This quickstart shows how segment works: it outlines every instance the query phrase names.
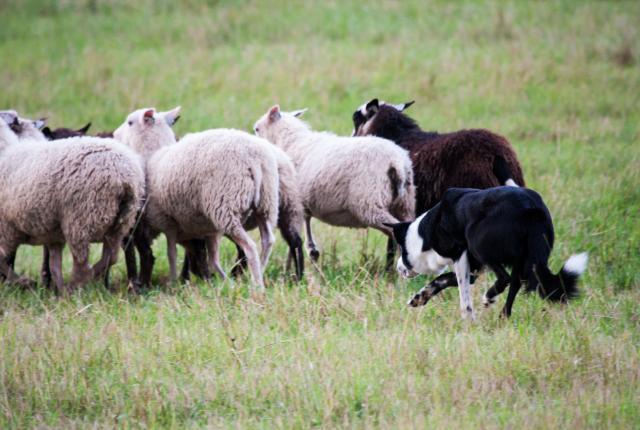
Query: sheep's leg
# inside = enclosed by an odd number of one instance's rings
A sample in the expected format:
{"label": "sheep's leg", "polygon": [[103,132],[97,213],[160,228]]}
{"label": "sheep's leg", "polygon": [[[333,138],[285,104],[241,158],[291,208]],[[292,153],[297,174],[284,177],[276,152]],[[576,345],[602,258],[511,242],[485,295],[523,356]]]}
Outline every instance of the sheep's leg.
{"label": "sheep's leg", "polygon": [[313,238],[311,227],[311,216],[305,216],[305,223],[306,231],[307,245],[309,252],[312,261],[317,262],[320,254],[318,250],[315,242]]}
{"label": "sheep's leg", "polygon": [[262,271],[258,254],[257,248],[254,242],[245,230],[240,226],[236,226],[228,235],[233,241],[242,248],[246,256],[254,284],[260,289],[264,289],[264,284],[262,275]]}
{"label": "sheep's leg", "polygon": [[110,269],[117,261],[121,240],[121,238],[111,237],[105,237],[103,244],[103,251],[102,256],[98,263],[95,264],[92,269],[94,279],[97,279],[103,276],[105,288],[110,289],[109,275]]}
{"label": "sheep's leg", "polygon": [[244,272],[247,266],[247,259],[245,254],[241,247],[236,244],[237,254],[236,262],[233,267],[231,273],[232,277],[241,277]]}
{"label": "sheep's leg", "polygon": [[17,248],[17,244],[15,245],[9,245],[5,247],[6,251],[7,252],[3,254],[0,250],[0,272],[4,277],[7,283],[11,284],[15,284],[20,286],[29,288],[35,286],[35,282],[34,282],[28,278],[19,276],[12,268],[7,261],[10,260],[8,256],[15,255]]}
{"label": "sheep's leg", "polygon": [[145,237],[141,235],[136,235],[134,238],[134,243],[140,258],[140,268],[139,281],[140,285],[147,287],[151,286],[151,280],[154,263],[155,261],[149,240]]}
{"label": "sheep's leg", "polygon": [[6,257],[6,261],[10,268],[15,271],[15,262],[17,254],[17,250],[13,252]]}
{"label": "sheep's leg", "polygon": [[93,265],[92,270],[94,279],[96,279],[104,274],[108,265],[108,264],[111,259],[111,247],[106,237],[103,242],[101,258],[97,263]]}
{"label": "sheep's leg", "polygon": [[191,258],[191,253],[189,247],[185,246],[185,256],[182,267],[180,277],[182,281],[182,282],[186,283],[190,281],[190,276],[191,266],[190,262]]}
{"label": "sheep's leg", "polygon": [[297,231],[292,228],[281,228],[281,233],[285,241],[289,245],[289,250],[286,269],[289,270],[291,261],[294,261],[296,277],[299,282],[302,278],[304,273],[304,256],[302,239]]}
{"label": "sheep's leg", "polygon": [[256,215],[256,220],[260,234],[261,240],[261,249],[260,258],[263,271],[264,270],[268,262],[273,246],[275,242],[275,236],[273,232],[273,227],[261,216]]}
{"label": "sheep's leg", "polygon": [[202,279],[209,279],[211,275],[208,264],[208,258],[206,250],[206,241],[199,239],[192,239],[185,244],[185,248],[187,251],[185,261],[188,261],[188,266],[191,273]]}
{"label": "sheep's leg", "polygon": [[395,257],[396,253],[396,249],[397,245],[392,235],[388,237],[387,246],[386,257],[385,272],[392,272],[393,270]]}
{"label": "sheep's leg", "polygon": [[53,245],[49,247],[45,247],[47,260],[47,268],[50,269],[49,275],[54,284],[59,295],[64,295],[69,292],[65,289],[62,271],[62,259],[63,245]]}
{"label": "sheep's leg", "polygon": [[226,275],[220,263],[220,244],[222,236],[219,232],[207,237],[206,246],[208,254],[208,265],[219,275],[222,280],[226,279]]}
{"label": "sheep's leg", "polygon": [[[50,288],[51,284],[52,276],[50,265],[51,265],[50,260],[50,252],[49,247],[43,245],[43,260],[40,274],[41,278],[42,285],[46,288]],[[60,291],[58,286],[56,286],[59,292]]]}
{"label": "sheep's leg", "polygon": [[69,292],[73,289],[85,284],[92,278],[93,272],[89,264],[88,258],[89,250],[89,243],[74,243],[76,244],[69,243],[69,248],[72,254],[73,262],[71,281],[67,290]]}
{"label": "sheep's leg", "polygon": [[133,236],[129,234],[123,241],[123,248],[125,256],[125,261],[127,273],[127,279],[130,284],[134,285],[137,281],[138,273],[137,266],[137,262],[133,240]]}
{"label": "sheep's leg", "polygon": [[169,263],[170,279],[171,284],[177,282],[177,271],[176,267],[177,253],[177,244],[176,235],[173,233],[165,233],[167,241],[167,254]]}

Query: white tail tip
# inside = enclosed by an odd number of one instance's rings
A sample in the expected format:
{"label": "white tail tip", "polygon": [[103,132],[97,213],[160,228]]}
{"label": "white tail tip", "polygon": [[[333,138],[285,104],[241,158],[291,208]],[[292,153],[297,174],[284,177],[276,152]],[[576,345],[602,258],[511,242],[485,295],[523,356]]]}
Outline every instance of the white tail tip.
{"label": "white tail tip", "polygon": [[588,261],[588,256],[587,252],[573,255],[564,263],[563,270],[577,275],[581,275],[586,269]]}
{"label": "white tail tip", "polygon": [[516,182],[512,179],[508,179],[505,183],[506,186],[517,187],[519,187]]}

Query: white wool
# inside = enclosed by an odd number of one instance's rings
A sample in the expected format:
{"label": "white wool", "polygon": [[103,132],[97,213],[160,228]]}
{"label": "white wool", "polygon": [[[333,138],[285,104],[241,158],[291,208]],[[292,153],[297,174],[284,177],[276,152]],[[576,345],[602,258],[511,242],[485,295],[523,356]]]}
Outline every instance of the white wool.
{"label": "white wool", "polygon": [[[254,129],[258,135],[265,138],[286,152],[292,159],[298,173],[304,209],[314,217],[333,225],[359,228],[373,227],[386,231],[383,223],[402,221],[412,219],[414,211],[414,190],[411,163],[407,151],[396,146],[393,142],[376,137],[343,137],[330,133],[312,131],[307,124],[290,113],[281,112],[275,107],[256,122]],[[394,170],[399,182],[397,190],[389,177],[389,170]]]}
{"label": "white wool", "polygon": [[[261,268],[255,264],[254,251],[255,245],[246,234],[241,223],[252,213],[257,214],[262,240],[262,262],[265,266],[274,239],[271,230],[277,222],[278,206],[278,168],[276,157],[264,140],[241,131],[229,129],[218,129],[188,134],[177,143],[171,127],[179,112],[179,107],[169,112],[157,112],[152,108],[138,110],[129,115],[126,120],[114,133],[114,137],[130,146],[145,157],[146,165],[148,198],[145,219],[154,230],[165,233],[169,243],[171,276],[175,279],[175,263],[172,248],[175,242],[198,238],[207,238],[217,250],[220,235],[228,235],[242,247],[244,243],[254,279],[257,285],[262,286]],[[218,263],[211,262],[216,268]]]}
{"label": "white wool", "polygon": [[[29,128],[30,122],[23,124],[21,138],[7,140],[6,125],[3,118],[0,122],[0,214],[0,253],[11,253],[22,243],[41,244],[55,246],[67,243],[76,262],[71,283],[77,285],[87,282],[90,277],[87,258],[89,242],[108,242],[113,249],[101,260],[100,272],[115,262],[118,243],[132,226],[144,192],[144,176],[139,157],[126,147],[112,140],[87,137],[72,138],[52,144],[43,139],[38,127]],[[63,287],[60,277],[56,282],[58,289]]]}

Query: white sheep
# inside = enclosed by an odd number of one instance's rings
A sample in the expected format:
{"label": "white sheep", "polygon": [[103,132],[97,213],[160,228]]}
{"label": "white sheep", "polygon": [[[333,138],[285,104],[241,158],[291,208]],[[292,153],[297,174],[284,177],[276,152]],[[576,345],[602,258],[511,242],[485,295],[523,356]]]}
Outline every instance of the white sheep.
{"label": "white sheep", "polygon": [[[412,220],[414,215],[415,195],[411,163],[407,152],[388,140],[375,137],[340,137],[330,133],[312,131],[307,124],[298,118],[305,110],[290,113],[284,112],[276,105],[255,123],[254,130],[257,135],[265,138],[285,151],[293,161],[298,173],[306,223],[307,243],[311,257],[317,260],[319,253],[312,236],[310,220],[314,217],[331,225],[357,228],[373,227],[392,239],[392,230],[386,225],[401,220]],[[387,264],[393,264],[394,246],[387,253]]]}
{"label": "white sheep", "polygon": [[[304,259],[302,239],[300,235],[303,223],[303,210],[296,170],[289,156],[279,148],[274,145],[268,144],[269,149],[275,154],[278,165],[279,183],[279,193],[278,226],[282,236],[289,248],[289,252],[287,260],[287,269],[293,261],[297,281],[301,280],[304,273]],[[234,274],[240,274],[247,260],[238,246],[238,255],[239,263],[234,268]],[[244,224],[245,230],[251,230],[257,227],[254,217],[250,217]]]}
{"label": "white sheep", "polygon": [[[0,146],[0,270],[9,282],[30,283],[30,281],[17,276],[6,262],[7,256],[12,255],[21,243],[46,245],[49,249],[52,275],[59,293],[66,292],[104,274],[116,261],[121,240],[132,226],[144,191],[144,175],[140,159],[134,152],[113,140],[84,137],[68,139],[54,145],[49,144],[37,129],[20,129],[35,124],[21,120],[14,111],[0,112],[2,131]],[[66,243],[69,247],[73,258],[72,278],[69,286],[64,285],[61,268],[62,249]],[[93,267],[89,266],[89,245],[93,242],[103,242],[103,257]],[[15,128],[29,138],[18,140],[10,128]]]}
{"label": "white sheep", "polygon": [[[263,288],[262,270],[267,263],[275,238],[272,232],[277,220],[278,198],[278,169],[276,159],[263,140],[239,130],[220,129],[188,134],[177,143],[171,127],[179,115],[179,108],[166,112],[156,112],[154,108],[136,110],[114,133],[114,137],[144,156],[146,162],[147,184],[147,205],[144,216],[152,229],[164,233],[167,238],[171,281],[176,281],[176,243],[205,237],[209,256],[209,263],[221,276],[226,277],[219,263],[219,242],[225,234],[242,248],[247,258],[254,283]],[[261,236],[262,252],[259,257],[256,246],[243,227],[243,222],[251,213],[255,216]]]}

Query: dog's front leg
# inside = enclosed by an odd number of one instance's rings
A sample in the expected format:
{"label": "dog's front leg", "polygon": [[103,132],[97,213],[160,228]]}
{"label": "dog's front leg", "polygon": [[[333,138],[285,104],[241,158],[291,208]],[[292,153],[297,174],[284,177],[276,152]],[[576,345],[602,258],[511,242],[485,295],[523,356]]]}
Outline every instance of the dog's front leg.
{"label": "dog's front leg", "polygon": [[458,283],[459,291],[461,314],[463,319],[468,319],[475,320],[475,316],[471,299],[470,268],[467,253],[467,251],[464,251],[459,259],[454,262],[454,269]]}

